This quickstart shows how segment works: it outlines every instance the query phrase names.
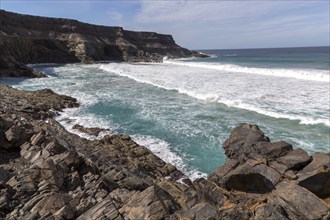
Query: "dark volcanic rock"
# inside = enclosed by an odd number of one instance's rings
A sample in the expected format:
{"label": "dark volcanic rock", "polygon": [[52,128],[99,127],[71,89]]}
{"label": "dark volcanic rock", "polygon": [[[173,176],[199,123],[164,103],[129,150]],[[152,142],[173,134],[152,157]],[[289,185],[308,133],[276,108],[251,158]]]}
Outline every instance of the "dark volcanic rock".
{"label": "dark volcanic rock", "polygon": [[[74,98],[58,95],[49,90],[26,92],[0,85],[0,219],[22,219],[176,219],[330,219],[329,200],[329,154],[317,153],[307,166],[310,157],[300,150],[292,150],[292,146],[284,142],[271,143],[256,126],[244,124],[235,129],[227,142],[226,149],[233,157],[208,178],[191,181],[172,165],[163,161],[146,148],[137,144],[128,135],[107,135],[101,140],[88,140],[68,132],[52,117],[63,108],[79,106]],[[239,155],[232,152],[231,146],[238,150]],[[241,150],[238,146],[244,146]]]}
{"label": "dark volcanic rock", "polygon": [[279,173],[278,173],[273,169],[263,164],[259,164],[255,165],[254,162],[247,161],[247,162],[239,166],[231,172],[226,175],[223,182],[224,186],[228,189],[233,189],[248,192],[263,193],[271,191],[279,181],[281,177]]}
{"label": "dark volcanic rock", "polygon": [[96,136],[97,137],[100,133],[101,132],[107,132],[111,131],[108,129],[104,129],[96,127],[92,127],[90,128],[82,126],[78,124],[75,124],[72,128],[79,131],[83,133],[85,133],[92,136]]}
{"label": "dark volcanic rock", "polygon": [[249,154],[255,151],[255,149],[251,147],[252,145],[256,144],[261,141],[264,141],[269,142],[269,138],[265,136],[263,132],[262,132],[257,125],[242,124],[241,126],[235,128],[232,132],[230,136],[225,142],[223,146],[225,153],[229,158],[233,159],[237,159],[245,154]]}
{"label": "dark volcanic rock", "polygon": [[31,63],[72,63],[76,62],[91,63],[95,61],[146,61],[161,62],[164,56],[172,58],[198,56],[204,56],[196,52],[193,52],[178,46],[170,35],[159,34],[152,32],[139,32],[127,31],[120,27],[109,27],[98,25],[87,24],[75,20],[52,18],[17,14],[0,10],[0,76],[42,77],[42,74],[35,72],[24,64]]}
{"label": "dark volcanic rock", "polygon": [[302,149],[296,149],[283,156],[279,158],[277,158],[277,161],[287,166],[289,169],[293,169],[297,170],[305,166],[311,161],[311,157],[309,156],[307,152]]}
{"label": "dark volcanic rock", "polygon": [[317,153],[312,156],[313,159],[312,162],[302,169],[302,170],[297,173],[298,179],[298,184],[312,192],[318,196],[322,198],[325,198],[330,197],[330,154],[325,154]]}

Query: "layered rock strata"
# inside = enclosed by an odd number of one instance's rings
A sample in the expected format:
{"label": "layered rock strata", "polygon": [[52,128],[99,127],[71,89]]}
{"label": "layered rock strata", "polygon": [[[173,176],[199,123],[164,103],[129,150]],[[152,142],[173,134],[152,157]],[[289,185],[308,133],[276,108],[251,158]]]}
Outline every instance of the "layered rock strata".
{"label": "layered rock strata", "polygon": [[0,76],[14,76],[37,77],[43,76],[39,73],[36,73],[24,64],[43,63],[70,63],[79,62],[90,63],[96,61],[133,61],[160,62],[166,56],[171,58],[201,56],[201,55],[181,47],[176,44],[171,35],[165,35],[152,32],[137,32],[125,30],[121,27],[110,27],[83,23],[76,20],[42,17],[18,14],[0,10]]}
{"label": "layered rock strata", "polygon": [[[330,153],[317,153],[311,156],[301,149],[294,149],[288,142],[271,142],[256,125],[243,124],[234,129],[224,146],[228,159],[225,164],[207,178],[191,181],[172,165],[163,161],[145,147],[137,144],[128,135],[108,135],[99,140],[88,140],[68,132],[53,118],[64,108],[78,106],[76,100],[66,96],[58,95],[49,90],[42,90],[34,92],[21,91],[5,86],[0,86],[0,218],[11,219],[183,219],[330,219],[330,213]],[[99,131],[94,128],[90,130],[75,126],[81,131],[85,131],[97,135]]]}

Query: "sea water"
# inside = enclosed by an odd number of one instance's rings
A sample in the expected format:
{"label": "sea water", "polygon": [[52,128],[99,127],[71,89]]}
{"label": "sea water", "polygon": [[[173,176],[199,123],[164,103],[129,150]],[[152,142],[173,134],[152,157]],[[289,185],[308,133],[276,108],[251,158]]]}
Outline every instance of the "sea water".
{"label": "sea water", "polygon": [[284,140],[290,143],[296,148],[302,148],[311,153],[321,151],[330,153],[330,100],[329,47],[306,48],[257,49],[249,50],[210,50],[201,52],[209,54],[209,58],[169,60],[165,59],[163,63],[102,63],[88,65],[80,64],[54,65],[33,65],[32,67],[47,74],[49,78],[35,79],[1,79],[0,83],[6,83],[20,89],[35,90],[49,87],[56,92],[77,98],[81,105],[78,109],[66,109],[57,119],[69,130],[75,132],[71,127],[76,123],[89,127],[109,128],[112,133],[122,133],[129,134],[138,143],[147,147],[164,160],[174,164],[188,176],[193,179],[207,175],[224,163],[226,159],[222,146],[233,128],[243,122],[257,124],[272,141]]}

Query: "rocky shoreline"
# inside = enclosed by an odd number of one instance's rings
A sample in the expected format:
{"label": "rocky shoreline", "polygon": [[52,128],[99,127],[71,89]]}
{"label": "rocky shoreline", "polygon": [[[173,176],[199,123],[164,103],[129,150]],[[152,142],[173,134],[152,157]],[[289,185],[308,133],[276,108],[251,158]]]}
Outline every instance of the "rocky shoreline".
{"label": "rocky shoreline", "polygon": [[[205,179],[189,180],[174,166],[162,160],[145,147],[137,145],[128,135],[107,135],[99,140],[87,140],[65,130],[54,118],[64,108],[70,108],[80,106],[74,98],[56,94],[48,89],[33,92],[17,90],[0,84],[0,219],[187,219],[330,219],[330,153],[317,153],[311,156],[301,149],[293,148],[290,144],[283,141],[273,143],[256,125],[242,124],[235,128],[223,146],[228,159],[225,164]],[[101,130],[94,128],[85,128],[76,124],[76,129],[96,136]]]}

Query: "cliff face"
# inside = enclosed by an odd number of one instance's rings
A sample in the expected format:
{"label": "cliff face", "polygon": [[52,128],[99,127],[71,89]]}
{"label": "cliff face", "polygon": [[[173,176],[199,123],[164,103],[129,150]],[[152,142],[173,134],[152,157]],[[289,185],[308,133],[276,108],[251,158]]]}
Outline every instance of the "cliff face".
{"label": "cliff face", "polygon": [[165,55],[171,58],[199,56],[199,54],[188,50],[177,45],[171,35],[165,35],[152,32],[141,32],[127,31],[120,27],[111,27],[89,24],[69,19],[60,19],[17,14],[0,10],[0,76],[32,76],[33,74],[31,69],[24,65],[28,63],[63,63],[82,62],[87,63],[104,60],[111,61],[144,61],[148,62],[153,61],[160,62]]}

